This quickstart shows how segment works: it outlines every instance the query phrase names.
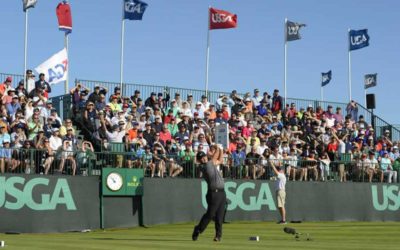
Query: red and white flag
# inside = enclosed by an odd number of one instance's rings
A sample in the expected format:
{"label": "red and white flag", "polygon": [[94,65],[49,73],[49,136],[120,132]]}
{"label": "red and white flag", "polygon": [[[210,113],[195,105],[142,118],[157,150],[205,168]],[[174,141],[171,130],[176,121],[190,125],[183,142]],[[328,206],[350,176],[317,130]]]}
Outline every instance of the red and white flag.
{"label": "red and white flag", "polygon": [[215,29],[223,29],[236,28],[237,26],[237,15],[223,10],[213,9],[215,8],[210,8],[209,11],[209,28],[210,30]]}
{"label": "red and white flag", "polygon": [[57,5],[56,12],[56,13],[58,20],[59,26],[59,30],[63,31],[67,34],[71,33],[72,31],[72,22],[71,11],[69,3],[67,1],[63,1]]}

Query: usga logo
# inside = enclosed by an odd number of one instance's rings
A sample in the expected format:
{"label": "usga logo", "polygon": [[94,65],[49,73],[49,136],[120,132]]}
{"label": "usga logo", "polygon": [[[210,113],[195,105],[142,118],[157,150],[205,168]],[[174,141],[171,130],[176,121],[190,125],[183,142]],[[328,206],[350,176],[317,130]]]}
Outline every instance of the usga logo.
{"label": "usga logo", "polygon": [[231,15],[222,14],[218,13],[214,13],[210,16],[212,17],[212,22],[215,23],[219,23],[232,22],[233,20]]}
{"label": "usga logo", "polygon": [[56,80],[54,79],[61,79],[63,78],[65,74],[68,69],[68,59],[64,60],[60,63],[55,65],[54,68],[49,68],[48,71],[49,82],[52,82]]}
{"label": "usga logo", "polygon": [[0,177],[0,209],[3,208],[11,210],[17,210],[21,209],[25,206],[33,210],[41,211],[46,210],[55,210],[58,205],[65,205],[67,210],[76,210],[76,206],[73,199],[67,180],[63,178],[58,179],[55,185],[49,185],[50,180],[46,178],[34,178],[26,182],[25,178],[16,176],[7,178],[3,176],[4,177]]}
{"label": "usga logo", "polygon": [[381,199],[379,199],[378,190],[378,186],[376,185],[372,185],[371,188],[373,205],[376,210],[379,211],[389,210],[390,211],[395,211],[399,210],[400,206],[400,193],[399,186],[395,185],[384,185],[382,186]]}
{"label": "usga logo", "polygon": [[298,25],[292,25],[287,27],[288,31],[288,34],[291,35],[297,35],[300,28],[300,26]]}
{"label": "usga logo", "polygon": [[132,0],[130,1],[125,3],[125,10],[126,12],[135,13],[135,12],[140,14],[142,11],[142,7],[140,3],[137,3],[137,4]]}
{"label": "usga logo", "polygon": [[368,40],[366,36],[363,34],[364,35],[351,36],[350,38],[352,46],[353,45],[358,45],[362,44]]}
{"label": "usga logo", "polygon": [[[228,210],[230,211],[239,208],[245,211],[261,211],[264,205],[267,209],[271,211],[275,211],[276,209],[275,203],[271,192],[268,183],[263,183],[257,184],[261,187],[256,188],[256,183],[250,182],[239,183],[233,182],[226,182],[225,185],[226,196],[229,201]],[[207,208],[206,196],[208,188],[206,182],[202,181],[202,203],[204,208]]]}

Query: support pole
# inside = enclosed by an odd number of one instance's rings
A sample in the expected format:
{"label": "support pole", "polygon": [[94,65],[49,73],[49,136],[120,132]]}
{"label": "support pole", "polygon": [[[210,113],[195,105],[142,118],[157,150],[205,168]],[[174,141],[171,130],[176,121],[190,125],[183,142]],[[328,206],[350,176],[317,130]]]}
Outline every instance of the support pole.
{"label": "support pole", "polygon": [[24,69],[23,73],[25,82],[25,88],[28,89],[28,82],[26,78],[27,62],[27,48],[28,26],[28,13],[29,9],[26,9],[25,12],[25,29],[24,46]]}
{"label": "support pole", "polygon": [[69,90],[69,74],[70,66],[69,49],[69,36],[66,32],[65,34],[64,41],[66,50],[67,52],[68,60],[66,81],[65,82],[65,94],[68,94]]}
{"label": "support pole", "polygon": [[208,90],[209,72],[209,62],[210,44],[210,5],[208,8],[208,18],[207,35],[207,41],[206,58],[206,73],[205,90],[205,96],[208,96]]}
{"label": "support pole", "polygon": [[122,92],[123,76],[124,58],[124,35],[125,23],[125,19],[122,19],[121,37],[121,47],[120,64],[120,84],[121,94]]}
{"label": "support pole", "polygon": [[349,44],[348,51],[348,81],[349,87],[348,85],[349,89],[349,101],[353,100],[352,99],[352,88],[351,65],[351,59],[350,42],[350,29],[348,29],[348,40]]}
{"label": "support pole", "polygon": [[287,102],[287,36],[286,38],[287,30],[287,18],[285,18],[284,31],[284,101],[285,105],[284,103],[285,106]]}

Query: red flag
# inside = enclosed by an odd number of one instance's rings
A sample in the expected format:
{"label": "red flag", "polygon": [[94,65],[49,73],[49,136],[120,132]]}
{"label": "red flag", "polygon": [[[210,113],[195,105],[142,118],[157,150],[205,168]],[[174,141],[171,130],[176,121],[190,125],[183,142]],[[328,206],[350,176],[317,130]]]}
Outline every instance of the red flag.
{"label": "red flag", "polygon": [[67,34],[72,32],[72,22],[71,11],[69,3],[66,1],[62,1],[64,2],[59,3],[56,9],[56,14],[58,19],[59,29],[60,30],[65,31],[66,35]]}
{"label": "red flag", "polygon": [[215,8],[210,8],[209,11],[209,28],[210,30],[215,29],[221,29],[236,28],[237,26],[237,15],[223,10],[213,9]]}

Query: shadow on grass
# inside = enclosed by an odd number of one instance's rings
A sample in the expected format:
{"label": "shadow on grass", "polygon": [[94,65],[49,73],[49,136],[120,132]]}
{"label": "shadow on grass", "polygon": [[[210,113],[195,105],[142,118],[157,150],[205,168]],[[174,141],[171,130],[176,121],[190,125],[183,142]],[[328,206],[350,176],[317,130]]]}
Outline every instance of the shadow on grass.
{"label": "shadow on grass", "polygon": [[115,241],[147,241],[164,242],[184,242],[193,241],[190,239],[184,239],[180,240],[170,239],[163,239],[145,238],[141,238],[137,239],[131,238],[127,239],[129,238],[91,238],[94,240]]}

